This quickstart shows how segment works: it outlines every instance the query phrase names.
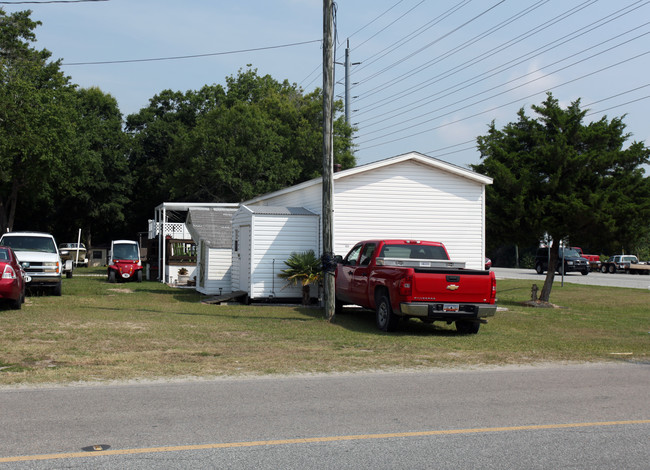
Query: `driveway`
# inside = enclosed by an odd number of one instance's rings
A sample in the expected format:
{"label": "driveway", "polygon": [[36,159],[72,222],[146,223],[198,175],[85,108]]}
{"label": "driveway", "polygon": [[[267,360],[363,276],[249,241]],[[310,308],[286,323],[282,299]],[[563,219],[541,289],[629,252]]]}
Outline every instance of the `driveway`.
{"label": "driveway", "polygon": [[[646,275],[637,275],[620,273],[614,274],[605,274],[598,272],[591,272],[586,276],[579,273],[567,273],[564,277],[564,282],[577,284],[644,289],[650,289],[650,276]],[[540,275],[533,269],[508,268],[492,267],[497,279],[524,279],[529,280],[533,283],[537,283],[540,288],[543,284],[547,273]],[[562,276],[556,274],[554,282],[558,286],[562,281]]]}

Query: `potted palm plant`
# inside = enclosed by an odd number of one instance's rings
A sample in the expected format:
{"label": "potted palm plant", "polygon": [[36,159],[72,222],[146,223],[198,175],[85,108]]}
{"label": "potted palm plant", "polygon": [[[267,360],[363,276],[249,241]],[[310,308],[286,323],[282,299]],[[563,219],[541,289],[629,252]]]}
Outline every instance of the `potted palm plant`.
{"label": "potted palm plant", "polygon": [[319,282],[322,277],[322,271],[321,260],[317,258],[313,250],[297,253],[292,253],[290,257],[285,262],[287,268],[281,271],[277,276],[288,281],[287,285],[291,285],[302,286],[302,305],[308,305],[310,301],[310,285]]}

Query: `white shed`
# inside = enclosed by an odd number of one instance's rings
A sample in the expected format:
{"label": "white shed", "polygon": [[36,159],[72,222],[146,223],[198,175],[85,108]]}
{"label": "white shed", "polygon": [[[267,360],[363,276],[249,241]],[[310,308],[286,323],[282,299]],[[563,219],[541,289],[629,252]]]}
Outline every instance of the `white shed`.
{"label": "white shed", "polygon": [[[416,152],[413,152],[334,173],[333,220],[334,254],[345,255],[355,242],[365,239],[384,238],[422,239],[444,242],[452,259],[466,261],[468,268],[483,269],[485,253],[485,186],[493,183],[492,179],[469,170]],[[320,215],[322,211],[322,179],[318,178],[291,187],[261,196],[245,202],[249,210],[259,210],[260,206],[279,206],[302,207]],[[318,253],[322,251],[319,242]]]}
{"label": "white shed", "polygon": [[232,219],[237,209],[230,207],[222,207],[220,208],[194,208],[189,210],[186,221],[187,230],[197,245],[196,288],[198,292],[208,295],[225,294],[231,292],[232,281],[231,277],[232,265]]}
{"label": "white shed", "polygon": [[319,254],[319,215],[302,207],[252,206],[242,205],[233,216],[232,223],[233,236],[232,291],[246,291],[250,299],[301,298],[301,287],[286,286],[286,282],[278,277],[279,272],[286,268],[285,262],[292,254],[311,250]]}

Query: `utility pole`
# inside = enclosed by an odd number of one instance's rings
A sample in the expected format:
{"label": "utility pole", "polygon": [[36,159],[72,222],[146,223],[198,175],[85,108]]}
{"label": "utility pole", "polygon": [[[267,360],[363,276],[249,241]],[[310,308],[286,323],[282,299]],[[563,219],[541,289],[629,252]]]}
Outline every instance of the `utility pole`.
{"label": "utility pole", "polygon": [[347,39],[347,45],[345,51],[345,59],[344,63],[336,62],[335,63],[340,65],[344,65],[345,69],[345,95],[344,99],[345,109],[345,119],[347,124],[350,124],[351,116],[350,99],[351,101],[350,90],[351,87],[350,76],[351,65],[359,65],[361,62],[350,63],[350,54],[349,39]]}
{"label": "utility pole", "polygon": [[334,23],[333,0],[323,0],[323,164],[322,187],[322,209],[323,231],[324,288],[325,314],[328,321],[333,321],[335,314],[335,279],[331,267],[334,255],[333,250],[333,101],[334,79],[333,32]]}
{"label": "utility pole", "polygon": [[350,61],[349,38],[347,41],[345,52],[345,119],[347,124],[350,124],[351,113],[350,106]]}

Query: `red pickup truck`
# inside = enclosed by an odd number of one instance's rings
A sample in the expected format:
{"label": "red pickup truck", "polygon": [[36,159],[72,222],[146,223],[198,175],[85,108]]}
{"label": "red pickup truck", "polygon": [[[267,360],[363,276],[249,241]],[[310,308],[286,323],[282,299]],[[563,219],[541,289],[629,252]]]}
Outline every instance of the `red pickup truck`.
{"label": "red pickup truck", "polygon": [[376,322],[379,329],[385,331],[394,331],[400,318],[417,318],[427,323],[435,321],[455,322],[457,331],[462,334],[474,334],[478,332],[481,323],[486,323],[486,318],[496,313],[496,281],[494,271],[465,269],[465,262],[451,261],[443,244],[438,242],[407,240],[369,240],[357,243],[343,259],[339,257],[335,277],[336,312],[341,313],[344,304],[353,304],[376,311]]}

